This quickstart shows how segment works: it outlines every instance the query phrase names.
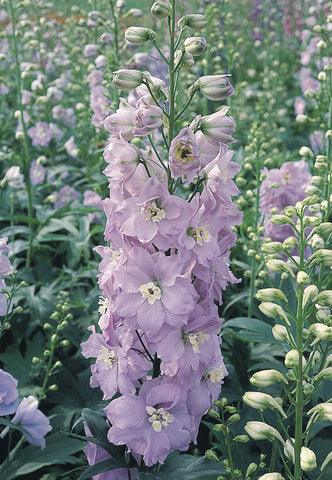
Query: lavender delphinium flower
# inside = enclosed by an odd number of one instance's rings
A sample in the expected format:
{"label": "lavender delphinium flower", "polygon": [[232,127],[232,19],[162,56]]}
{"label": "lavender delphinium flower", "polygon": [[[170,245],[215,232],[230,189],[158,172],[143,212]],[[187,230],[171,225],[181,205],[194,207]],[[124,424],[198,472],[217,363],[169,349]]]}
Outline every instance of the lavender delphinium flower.
{"label": "lavender delphinium flower", "polygon": [[54,209],[59,209],[65,206],[75,199],[79,198],[80,194],[79,192],[74,189],[74,188],[67,185],[67,186],[62,187],[59,191],[54,193],[57,199],[54,204]]}
{"label": "lavender delphinium flower", "polygon": [[8,237],[4,237],[0,239],[0,317],[12,312],[12,303],[8,303],[7,297],[5,293],[1,293],[1,289],[2,290],[6,288],[6,284],[2,277],[4,275],[9,275],[13,272],[13,268],[8,258],[4,253],[4,252],[9,250],[7,243]]}
{"label": "lavender delphinium flower", "polygon": [[17,387],[18,381],[8,373],[1,369],[0,370],[0,416],[8,415],[15,413],[19,404]]}
{"label": "lavender delphinium flower", "polygon": [[297,201],[302,201],[305,197],[305,189],[310,185],[311,175],[308,170],[308,164],[303,160],[294,162],[285,162],[280,169],[273,169],[269,170],[266,168],[261,172],[266,176],[262,183],[260,193],[261,195],[259,207],[261,213],[264,218],[265,229],[264,236],[269,237],[273,240],[283,242],[288,236],[292,235],[293,229],[287,225],[275,225],[270,222],[271,214],[271,209],[276,208],[280,214],[286,206],[295,205]]}
{"label": "lavender delphinium flower", "polygon": [[186,183],[190,183],[200,169],[201,166],[200,161],[200,154],[195,135],[189,127],[188,127],[181,130],[180,132],[172,141],[169,152],[169,162],[172,178],[176,179],[180,177]]}
{"label": "lavender delphinium flower", "polygon": [[27,133],[32,140],[32,145],[35,146],[48,146],[52,138],[52,133],[49,128],[49,126],[46,122],[42,122],[40,121],[36,123],[35,127],[30,127],[32,128],[28,129]]}
{"label": "lavender delphinium flower", "polygon": [[15,415],[12,420],[12,422],[22,426],[25,430],[23,434],[31,445],[39,446],[44,449],[46,443],[44,437],[52,428],[48,419],[38,408],[38,400],[34,397],[30,395],[22,400],[17,409]]}

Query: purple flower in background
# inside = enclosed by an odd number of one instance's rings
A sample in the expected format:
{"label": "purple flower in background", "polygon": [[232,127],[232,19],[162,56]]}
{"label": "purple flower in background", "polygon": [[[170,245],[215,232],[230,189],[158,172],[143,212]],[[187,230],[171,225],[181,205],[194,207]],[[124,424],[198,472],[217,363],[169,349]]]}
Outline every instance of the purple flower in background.
{"label": "purple flower in background", "polygon": [[72,187],[68,186],[65,186],[60,189],[58,193],[56,193],[57,197],[57,201],[53,204],[55,209],[59,209],[70,203],[74,200],[80,197],[80,193],[77,191]]}
{"label": "purple flower in background", "polygon": [[[102,210],[102,198],[98,194],[91,190],[86,190],[84,193],[83,205],[88,206],[92,206],[96,207],[100,210]],[[95,213],[88,213],[88,219],[97,223],[101,223],[103,214],[102,212],[97,212]]]}
{"label": "purple flower in background", "polygon": [[16,190],[23,189],[25,188],[24,179],[23,175],[20,172],[20,167],[18,166],[11,166],[7,171],[5,175],[0,184],[1,188],[2,187],[7,183],[12,188]]}
{"label": "purple flower in background", "polygon": [[[7,236],[2,238],[0,238],[0,317],[10,313],[12,310],[12,303],[8,304],[7,297],[5,293],[1,293],[1,290],[5,289],[6,287],[5,281],[1,277],[3,275],[9,275],[13,272],[13,268],[7,256],[3,254],[4,251],[8,251],[7,240],[8,240]],[[1,397],[1,392],[0,396]],[[0,400],[1,403],[1,398]]]}
{"label": "purple flower in background", "polygon": [[145,382],[142,386],[138,396],[130,395],[125,395],[112,401],[104,410],[112,425],[108,434],[109,441],[117,445],[127,444],[132,453],[142,454],[146,465],[150,466],[158,462],[163,463],[167,455],[174,449],[183,451],[187,449],[191,440],[190,428],[192,424],[185,404],[186,398],[186,392],[180,386],[161,378],[156,378]]}
{"label": "purple flower in background", "polygon": [[95,44],[86,44],[83,51],[84,56],[88,58],[93,58],[97,56],[99,50],[99,46]]}
{"label": "purple flower in background", "polygon": [[17,384],[18,384],[17,380],[8,373],[1,369],[0,370],[0,416],[12,414],[16,412],[19,402],[18,397]]}
{"label": "purple flower in background", "polygon": [[46,171],[45,170],[44,166],[39,163],[38,164],[35,160],[31,163],[30,172],[31,185],[36,185],[41,184],[44,180]]}
{"label": "purple flower in background", "polygon": [[76,158],[78,154],[78,150],[75,143],[75,138],[76,137],[72,136],[65,142],[64,146],[68,154],[69,155],[74,158]]}
{"label": "purple flower in background", "polygon": [[262,172],[266,176],[261,185],[261,196],[259,208],[261,213],[265,218],[265,237],[270,237],[275,241],[282,241],[287,237],[292,234],[293,230],[288,225],[278,226],[273,225],[270,221],[272,208],[277,208],[279,213],[287,206],[295,205],[297,201],[302,201],[305,197],[305,191],[311,180],[311,175],[308,170],[308,164],[303,160],[293,162],[285,162],[280,169],[273,169],[269,170],[265,168]]}
{"label": "purple flower in background", "polygon": [[50,129],[49,130],[49,125],[45,122],[37,122],[35,126],[36,127],[29,128],[27,132],[29,136],[32,140],[32,145],[35,146],[47,146],[51,140],[52,138],[52,133]]}
{"label": "purple flower in background", "polygon": [[23,434],[31,445],[38,446],[45,448],[45,441],[44,437],[51,429],[49,420],[38,408],[38,400],[32,396],[28,396],[22,400],[18,407],[12,422],[22,426],[26,430]]}

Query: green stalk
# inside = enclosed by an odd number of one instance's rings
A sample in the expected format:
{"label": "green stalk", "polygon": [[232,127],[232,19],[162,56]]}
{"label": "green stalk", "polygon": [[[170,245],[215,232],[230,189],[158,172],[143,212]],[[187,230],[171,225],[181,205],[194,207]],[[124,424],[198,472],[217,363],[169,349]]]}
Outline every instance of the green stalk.
{"label": "green stalk", "polygon": [[[304,399],[303,398],[303,369],[302,362],[303,340],[303,306],[302,308],[304,286],[301,283],[298,287],[297,313],[296,326],[296,340],[297,346],[296,348],[299,354],[299,363],[297,368],[295,410],[295,434],[294,457],[294,480],[300,480],[302,477],[302,470],[300,464],[300,455],[302,444],[303,431],[302,433]],[[303,208],[299,216],[300,224],[300,243],[299,247],[300,265],[300,270],[303,270],[304,262],[304,247],[305,245],[303,220],[304,210]]]}
{"label": "green stalk", "polygon": [[[330,134],[328,138],[327,153],[327,176],[325,184],[325,193],[324,197],[327,202],[327,206],[324,217],[323,221],[327,222],[329,220],[331,209],[331,187],[332,165],[332,139]],[[329,70],[328,85],[328,93],[330,101],[329,108],[329,121],[328,128],[331,132],[332,128],[332,72]]]}
{"label": "green stalk", "polygon": [[28,199],[28,225],[30,230],[29,243],[26,260],[26,267],[30,267],[31,261],[31,256],[33,233],[33,215],[32,190],[30,176],[30,162],[28,138],[27,131],[23,115],[24,111],[22,103],[22,91],[21,76],[17,42],[15,28],[16,24],[15,23],[13,1],[9,0],[10,17],[12,28],[12,38],[14,50],[15,68],[16,83],[18,102],[18,108],[20,112],[23,135],[23,169]]}
{"label": "green stalk", "polygon": [[168,135],[168,145],[170,145],[173,139],[175,123],[175,71],[174,64],[175,42],[175,32],[176,0],[172,0],[172,14],[168,21],[169,25],[170,43],[169,69],[169,88],[170,92],[169,107],[169,113],[168,120],[169,124]]}

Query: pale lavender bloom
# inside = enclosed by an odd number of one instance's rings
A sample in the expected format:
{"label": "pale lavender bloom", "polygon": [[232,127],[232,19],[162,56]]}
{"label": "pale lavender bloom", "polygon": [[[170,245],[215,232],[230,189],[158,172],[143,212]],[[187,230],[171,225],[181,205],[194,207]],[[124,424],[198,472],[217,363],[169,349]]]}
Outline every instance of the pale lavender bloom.
{"label": "pale lavender bloom", "polygon": [[235,142],[236,141],[231,135],[235,130],[235,123],[233,118],[226,115],[230,107],[226,106],[218,111],[210,115],[202,117],[200,120],[200,128],[202,132],[206,137],[209,142],[219,144],[219,142],[226,143],[226,144]]}
{"label": "pale lavender bloom", "polygon": [[22,400],[18,407],[12,422],[22,426],[26,432],[23,432],[23,434],[31,445],[39,446],[43,449],[46,443],[44,437],[52,428],[50,425],[49,419],[38,409],[38,400],[32,396],[28,396]]}
{"label": "pale lavender bloom", "polygon": [[22,92],[22,105],[26,105],[30,103],[32,95],[32,92],[29,91],[25,89],[23,89]]}
{"label": "pale lavender bloom", "polygon": [[[102,198],[98,194],[91,190],[86,190],[84,193],[83,205],[88,206],[92,206],[96,207],[100,210],[102,210]],[[97,212],[96,214],[92,213],[88,213],[88,218],[91,222],[92,221],[99,223],[102,223],[102,219],[101,221],[102,216],[101,212]]]}
{"label": "pale lavender bloom", "polygon": [[11,166],[7,171],[4,177],[1,181],[0,186],[3,187],[7,182],[9,186],[10,187],[16,190],[23,189],[25,188],[24,179],[24,178],[20,171],[20,167],[18,166]]}
{"label": "pale lavender bloom", "polygon": [[64,94],[63,91],[56,87],[52,86],[49,86],[47,90],[46,96],[55,102],[59,102],[62,98]]}
{"label": "pale lavender bloom", "polygon": [[64,118],[65,116],[65,112],[66,112],[65,108],[60,105],[57,105],[52,108],[52,115],[54,119],[59,120]]}
{"label": "pale lavender bloom", "polygon": [[183,451],[188,449],[191,438],[191,422],[186,405],[186,393],[182,388],[171,381],[160,378],[145,381],[142,386],[138,396],[132,395],[125,395],[112,401],[104,410],[112,425],[108,434],[109,441],[117,445],[126,444],[133,453],[143,455],[143,460],[148,467],[158,462],[163,463],[167,455],[174,449]]}
{"label": "pale lavender bloom", "polygon": [[306,104],[305,100],[301,97],[297,96],[294,103],[294,104],[295,115],[304,114],[306,110]]}
{"label": "pale lavender bloom", "polygon": [[163,114],[161,108],[156,105],[152,105],[146,102],[142,97],[137,103],[135,112],[132,119],[134,127],[134,134],[137,136],[141,136],[150,135],[155,130],[161,126],[163,122],[162,116]]}
{"label": "pale lavender bloom", "polygon": [[3,95],[7,95],[9,92],[9,88],[2,82],[0,82],[0,94]]}
{"label": "pale lavender bloom", "polygon": [[[274,225],[270,222],[272,208],[277,208],[280,214],[286,206],[294,206],[296,202],[301,201],[305,198],[305,189],[310,185],[311,175],[308,170],[308,164],[303,160],[293,162],[285,162],[280,169],[273,169],[269,170],[266,168],[261,172],[266,176],[261,185],[261,195],[259,207],[261,213],[264,218],[265,231],[264,236],[270,237],[275,241],[282,241],[287,237],[292,234],[293,231],[289,225],[278,226]],[[275,184],[279,184],[278,188],[271,188]]]}
{"label": "pale lavender bloom", "polygon": [[64,134],[62,130],[58,127],[58,125],[52,122],[49,124],[49,128],[52,134],[52,138],[57,142],[61,140]]}
{"label": "pale lavender bloom", "polygon": [[13,271],[13,269],[7,256],[3,254],[3,252],[8,251],[9,251],[9,249],[7,245],[8,237],[4,237],[0,238],[0,275],[10,275]]}
{"label": "pale lavender bloom", "polygon": [[45,176],[45,172],[46,174],[45,168],[42,164],[38,163],[34,160],[31,164],[30,169],[30,174],[31,184],[33,185],[37,185],[43,183]]}
{"label": "pale lavender bloom", "polygon": [[119,267],[114,274],[114,286],[120,290],[115,299],[114,310],[118,315],[126,317],[133,317],[132,321],[136,321],[140,328],[148,334],[154,334],[160,330],[164,323],[180,329],[187,321],[188,315],[194,308],[198,297],[188,276],[183,275],[183,268],[176,255],[166,256],[160,252],[151,255],[144,249],[140,247],[134,247],[129,253],[129,258],[127,264]]}
{"label": "pale lavender bloom", "polygon": [[100,36],[100,40],[102,44],[107,45],[111,45],[113,43],[114,39],[114,35],[110,33],[106,32],[105,32]]}
{"label": "pale lavender bloom", "polygon": [[110,99],[107,98],[107,89],[100,84],[92,88],[90,94],[90,105],[94,113],[92,120],[93,126],[100,127],[104,119],[109,115],[111,103]]}
{"label": "pale lavender bloom", "polygon": [[95,64],[98,69],[102,69],[106,68],[107,62],[107,60],[105,55],[98,55],[95,59]]}
{"label": "pale lavender bloom", "polygon": [[18,381],[8,373],[1,369],[0,370],[0,416],[8,415],[15,413],[19,404],[17,387]]}
{"label": "pale lavender bloom", "polygon": [[169,164],[172,176],[175,179],[181,177],[185,183],[190,183],[197,174],[201,167],[200,160],[200,152],[196,140],[195,135],[188,126],[180,131],[180,133],[172,140],[169,152]]}
{"label": "pale lavender bloom", "polygon": [[87,77],[89,83],[89,87],[92,88],[96,86],[101,84],[103,79],[103,72],[102,72],[99,70],[92,70]]}
{"label": "pale lavender bloom", "polygon": [[29,128],[27,132],[29,136],[32,140],[32,145],[35,146],[48,146],[52,138],[52,133],[49,128],[49,125],[45,122],[37,122],[35,126],[36,127]]}
{"label": "pale lavender bloom", "polygon": [[84,46],[83,55],[88,58],[92,58],[96,57],[99,50],[99,46],[95,44],[88,44]]}
{"label": "pale lavender bloom", "polygon": [[74,200],[80,197],[80,193],[77,191],[72,187],[68,186],[64,186],[59,190],[60,191],[55,193],[57,197],[57,201],[53,204],[55,209],[59,209],[70,203]]}
{"label": "pale lavender bloom", "polygon": [[121,136],[124,140],[131,141],[134,137],[133,128],[134,128],[132,120],[135,109],[125,100],[121,97],[119,107],[114,114],[112,114],[106,117],[103,124],[106,129],[115,136],[119,137]]}
{"label": "pale lavender bloom", "polygon": [[68,154],[69,155],[74,158],[77,158],[78,154],[78,150],[75,143],[75,138],[76,137],[72,136],[65,142],[64,146]]}

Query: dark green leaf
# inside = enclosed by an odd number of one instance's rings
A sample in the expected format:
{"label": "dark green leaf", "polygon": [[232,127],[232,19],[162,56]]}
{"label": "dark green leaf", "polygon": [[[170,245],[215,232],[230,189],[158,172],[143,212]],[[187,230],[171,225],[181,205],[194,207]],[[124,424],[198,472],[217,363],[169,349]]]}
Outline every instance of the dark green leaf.
{"label": "dark green leaf", "polygon": [[223,328],[223,333],[230,333],[236,337],[244,341],[252,342],[275,343],[279,343],[275,339],[272,333],[272,328],[270,324],[263,320],[253,318],[245,317],[238,317],[225,321]]}
{"label": "dark green leaf", "polygon": [[87,468],[87,470],[81,474],[77,480],[87,480],[92,478],[92,476],[108,471],[120,468],[126,468],[126,465],[124,460],[107,459],[91,466]]}

